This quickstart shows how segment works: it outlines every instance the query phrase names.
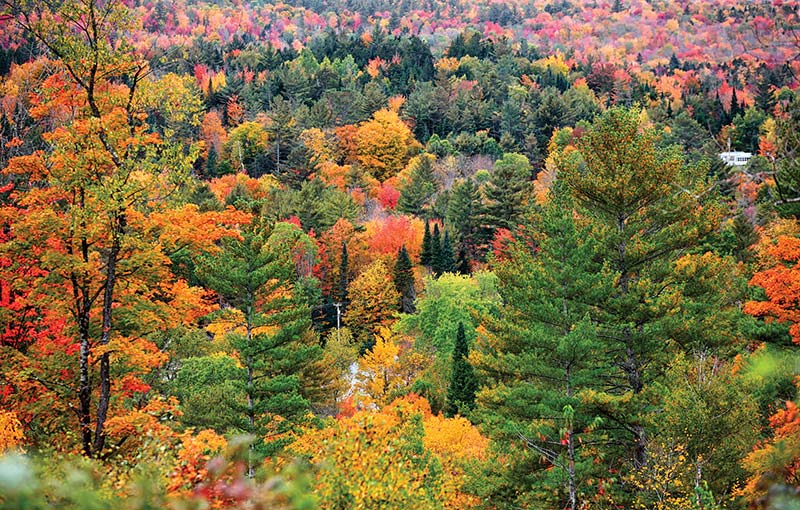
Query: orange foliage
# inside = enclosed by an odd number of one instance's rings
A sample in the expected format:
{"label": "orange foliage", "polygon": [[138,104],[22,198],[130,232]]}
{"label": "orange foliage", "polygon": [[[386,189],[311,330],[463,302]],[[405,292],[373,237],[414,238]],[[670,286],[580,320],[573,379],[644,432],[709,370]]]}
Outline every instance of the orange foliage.
{"label": "orange foliage", "polygon": [[0,454],[13,448],[17,448],[21,443],[23,439],[22,425],[18,419],[15,412],[11,411],[6,411],[0,408]]}
{"label": "orange foliage", "polygon": [[766,253],[774,262],[774,266],[766,269],[755,274],[749,282],[753,285],[758,285],[766,291],[767,301],[750,301],[745,304],[744,311],[749,314],[788,324],[790,328],[789,332],[795,344],[800,344],[800,237],[781,235],[766,248]]}
{"label": "orange foliage", "polygon": [[372,220],[365,224],[370,251],[374,253],[395,256],[404,244],[412,260],[418,259],[421,247],[424,230],[424,222],[418,218],[401,215],[399,216],[389,216],[383,219]]}
{"label": "orange foliage", "polygon": [[274,189],[278,184],[274,177],[267,175],[261,177],[257,179],[250,177],[245,172],[240,172],[236,174],[229,174],[212,180],[209,184],[210,189],[220,202],[224,203],[233,190],[237,185],[242,186],[248,191],[252,198],[259,199],[266,197],[270,190]]}
{"label": "orange foliage", "polygon": [[212,147],[218,155],[222,153],[223,147],[227,141],[227,133],[217,112],[212,110],[205,114],[202,124],[201,131],[202,140],[205,142],[204,153],[204,157],[207,157],[209,151]]}

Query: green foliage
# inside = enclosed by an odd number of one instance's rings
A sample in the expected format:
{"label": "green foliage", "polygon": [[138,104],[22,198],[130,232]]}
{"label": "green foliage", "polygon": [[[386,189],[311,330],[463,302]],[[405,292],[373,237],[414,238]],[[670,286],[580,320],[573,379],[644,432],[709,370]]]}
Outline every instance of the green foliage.
{"label": "green foliage", "polygon": [[199,429],[211,428],[220,433],[238,430],[246,430],[247,424],[244,418],[246,406],[246,371],[235,358],[225,354],[216,354],[211,356],[193,357],[183,360],[175,378],[170,384],[171,391],[180,401],[183,414],[180,419],[181,423],[188,427],[195,427]]}
{"label": "green foliage", "polygon": [[445,219],[448,229],[453,235],[455,244],[465,250],[465,256],[473,260],[480,259],[488,239],[488,233],[482,224],[484,212],[479,188],[473,179],[469,178],[454,184],[448,201]]}
{"label": "green foliage", "polygon": [[531,166],[526,156],[520,154],[508,153],[496,162],[489,181],[484,185],[485,209],[485,224],[494,231],[499,228],[511,229],[515,228],[525,206],[527,194],[531,187]]}
{"label": "green foliage", "polygon": [[[319,356],[320,348],[314,343],[310,328],[310,311],[304,299],[293,289],[296,278],[294,263],[290,249],[272,225],[255,223],[242,232],[242,239],[228,238],[223,241],[221,254],[213,256],[205,256],[198,261],[198,273],[201,279],[229,305],[241,313],[241,322],[237,323],[236,315],[232,311],[223,309],[220,313],[221,318],[233,321],[237,328],[228,335],[246,370],[246,385],[247,405],[244,411],[247,422],[246,431],[258,434],[254,447],[268,455],[280,449],[287,440],[280,435],[290,429],[308,411],[308,403],[300,393],[301,383],[299,376],[305,366]],[[280,439],[268,442],[263,439],[268,429]]]}
{"label": "green foliage", "polygon": [[[543,506],[557,508],[581,508],[591,500],[593,488],[584,483],[589,478],[606,476],[594,463],[606,438],[597,429],[602,420],[583,396],[603,387],[598,382],[604,347],[598,328],[590,318],[598,313],[593,303],[602,302],[609,290],[608,275],[593,256],[597,248],[586,225],[576,224],[573,203],[563,186],[556,186],[543,209],[527,217],[519,238],[512,246],[509,258],[494,264],[504,307],[497,318],[484,317],[488,337],[479,340],[474,358],[484,386],[478,396],[479,407],[475,412],[493,439],[493,447],[514,460],[498,472],[496,485],[490,489],[493,498],[504,499],[509,496],[497,492],[507,483],[518,491],[505,504],[514,505],[530,499]],[[545,466],[533,468],[539,458]]]}
{"label": "green foliage", "polygon": [[402,246],[398,253],[393,272],[393,279],[397,290],[400,296],[400,306],[399,308],[402,313],[414,313],[415,309],[414,300],[415,302],[416,294],[414,283],[415,279],[413,270],[413,266],[405,246]]}
{"label": "green foliage", "polygon": [[451,417],[459,413],[467,412],[473,408],[475,403],[475,394],[478,387],[478,383],[473,371],[473,367],[468,360],[469,350],[464,329],[463,323],[459,322],[454,346],[450,382],[447,395],[447,404],[445,410],[446,415]]}
{"label": "green foliage", "polygon": [[423,217],[430,217],[430,210],[434,196],[438,189],[438,184],[433,169],[434,157],[428,154],[423,154],[413,159],[410,163],[411,167],[409,182],[400,188],[400,196],[397,205],[397,210],[405,214],[411,214]]}
{"label": "green foliage", "polygon": [[467,340],[471,343],[475,338],[475,329],[478,324],[477,315],[496,315],[501,300],[497,292],[497,277],[491,272],[477,272],[469,276],[453,274],[445,274],[436,279],[426,278],[424,293],[417,299],[417,313],[413,315],[403,315],[397,325],[399,331],[414,336],[419,349],[424,350],[433,348],[442,359],[449,360],[452,353],[459,323],[463,323]]}

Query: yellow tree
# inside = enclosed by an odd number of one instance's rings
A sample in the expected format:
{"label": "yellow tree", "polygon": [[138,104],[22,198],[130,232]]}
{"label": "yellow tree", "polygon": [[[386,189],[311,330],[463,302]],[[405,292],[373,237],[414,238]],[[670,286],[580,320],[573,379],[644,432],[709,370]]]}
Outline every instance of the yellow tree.
{"label": "yellow tree", "polygon": [[344,322],[354,333],[356,338],[367,344],[371,342],[371,336],[380,332],[380,328],[387,326],[392,322],[397,311],[400,300],[400,295],[396,289],[390,272],[385,262],[380,259],[374,262],[349,284],[348,291],[349,305],[344,317]]}
{"label": "yellow tree", "polygon": [[410,158],[421,146],[415,139],[411,131],[394,111],[385,109],[375,112],[372,119],[363,123],[359,126],[355,136],[357,160],[368,173],[378,180],[383,181],[395,175],[404,168]]}
{"label": "yellow tree", "polygon": [[388,404],[394,391],[402,387],[404,382],[401,376],[401,368],[399,360],[400,349],[391,332],[388,328],[382,327],[375,336],[376,338],[374,347],[362,357],[359,363],[359,377],[358,388],[365,396],[368,402],[377,404],[382,406]]}

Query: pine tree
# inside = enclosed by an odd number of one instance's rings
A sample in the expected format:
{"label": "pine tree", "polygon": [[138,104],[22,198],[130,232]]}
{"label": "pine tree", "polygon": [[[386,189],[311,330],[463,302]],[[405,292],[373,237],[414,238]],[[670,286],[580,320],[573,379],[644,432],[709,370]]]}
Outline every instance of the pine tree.
{"label": "pine tree", "polygon": [[432,205],[432,200],[437,188],[436,178],[434,173],[433,166],[434,156],[428,154],[424,154],[414,158],[411,162],[412,168],[409,182],[400,189],[400,195],[397,205],[397,210],[403,213],[419,216],[427,216]]}
{"label": "pine tree", "polygon": [[735,87],[732,92],[729,114],[731,120],[735,119],[736,116],[741,114],[743,111],[740,106],[738,100]]}
{"label": "pine tree", "polygon": [[507,153],[501,159],[497,161],[489,180],[484,186],[485,208],[485,224],[493,233],[499,228],[514,229],[524,207],[526,194],[530,188],[530,178],[531,166],[527,158],[521,154]]}
{"label": "pine tree", "polygon": [[449,233],[446,229],[442,242],[441,248],[439,254],[439,259],[437,262],[438,273],[456,273],[456,264],[454,252],[451,241],[450,240]]}
{"label": "pine tree", "polygon": [[414,302],[415,298],[414,277],[413,266],[404,244],[398,252],[397,259],[394,268],[393,274],[395,286],[400,296],[400,312],[411,314],[415,312]]}
{"label": "pine tree", "polygon": [[481,201],[480,190],[472,178],[458,182],[453,185],[448,203],[445,217],[448,228],[452,233],[456,243],[466,250],[467,256],[473,259],[480,259],[488,242],[489,234],[481,223],[484,213]]}
{"label": "pine tree", "polygon": [[339,271],[339,277],[338,286],[335,297],[336,301],[345,304],[347,301],[347,293],[349,264],[347,246],[347,241],[342,241],[341,256]]}
{"label": "pine tree", "polygon": [[[577,509],[589,504],[581,483],[592,475],[603,476],[602,472],[581,449],[591,440],[600,448],[600,435],[593,437],[594,417],[592,409],[578,396],[579,392],[598,389],[597,366],[601,365],[602,346],[589,317],[599,312],[588,303],[601,301],[610,287],[603,280],[602,264],[593,256],[597,249],[588,228],[576,226],[571,199],[557,183],[544,210],[525,218],[518,239],[510,248],[510,258],[496,263],[495,267],[504,308],[499,318],[483,320],[488,335],[487,342],[476,346],[476,369],[485,379],[485,388],[481,393],[476,414],[485,424],[493,441],[511,462],[497,471],[502,485],[515,487],[515,501],[506,502],[513,506],[523,501],[538,500],[534,507]],[[553,467],[549,471],[534,468],[542,458]]]}
{"label": "pine tree", "polygon": [[217,292],[226,305],[240,313],[244,333],[230,333],[230,338],[247,373],[246,389],[245,430],[257,438],[252,448],[264,455],[273,455],[287,443],[286,437],[270,441],[264,439],[269,429],[272,435],[287,432],[302,419],[310,405],[301,394],[300,372],[321,354],[317,342],[310,342],[310,310],[303,296],[294,291],[295,273],[294,260],[284,247],[271,240],[272,226],[256,223],[241,231],[241,239],[227,238],[223,239],[220,253],[202,257],[198,264],[198,275],[207,286]]}
{"label": "pine tree", "polygon": [[470,261],[464,248],[461,248],[459,252],[457,260],[457,267],[456,271],[463,275],[467,275],[471,274],[472,270]]}
{"label": "pine tree", "polygon": [[447,396],[445,414],[450,417],[473,408],[475,403],[475,396],[478,386],[472,366],[468,360],[469,350],[465,334],[463,323],[459,322],[454,346],[451,375]]}
{"label": "pine tree", "polygon": [[432,271],[435,275],[441,274],[440,266],[441,258],[441,251],[442,243],[440,230],[437,222],[434,226],[433,233],[431,237],[431,251],[430,264]]}
{"label": "pine tree", "polygon": [[423,266],[430,267],[432,260],[433,253],[432,246],[432,240],[429,221],[426,220],[425,224],[422,244],[420,256],[420,262]]}
{"label": "pine tree", "polygon": [[602,304],[604,313],[600,319],[607,334],[606,352],[612,356],[605,378],[632,396],[624,406],[613,411],[615,418],[628,425],[633,465],[642,465],[646,458],[647,434],[640,418],[648,404],[642,394],[662,373],[659,369],[669,351],[665,347],[679,342],[684,349],[703,348],[699,338],[678,339],[659,335],[660,328],[675,312],[672,305],[660,298],[664,288],[670,286],[675,261],[688,249],[698,245],[703,238],[718,227],[721,211],[710,190],[706,168],[701,165],[691,166],[684,162],[681,149],[676,145],[663,150],[657,147],[658,133],[651,129],[641,129],[639,111],[616,108],[605,112],[579,141],[579,149],[558,162],[565,183],[576,200],[578,212],[590,221],[601,244],[597,257],[606,261],[614,289]]}

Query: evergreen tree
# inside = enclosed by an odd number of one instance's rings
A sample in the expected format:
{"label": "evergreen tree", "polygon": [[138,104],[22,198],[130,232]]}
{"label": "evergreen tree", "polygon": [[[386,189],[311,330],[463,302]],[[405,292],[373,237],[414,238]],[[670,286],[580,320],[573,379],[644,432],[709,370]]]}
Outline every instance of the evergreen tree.
{"label": "evergreen tree", "polygon": [[531,166],[527,158],[521,154],[505,153],[501,159],[497,161],[489,180],[484,186],[485,208],[485,224],[493,232],[499,228],[513,229],[516,225],[524,206],[527,192],[530,188]]}
{"label": "evergreen tree", "polygon": [[730,119],[735,119],[737,115],[739,115],[744,111],[740,107],[737,96],[735,87],[732,92],[730,105],[729,112]]}
{"label": "evergreen tree", "polygon": [[424,266],[428,267],[431,265],[432,261],[433,254],[432,239],[430,228],[430,224],[428,220],[426,220],[424,228],[424,232],[420,256],[420,263]]}
{"label": "evergreen tree", "polygon": [[445,414],[449,417],[471,410],[475,403],[475,396],[478,386],[472,366],[468,360],[469,350],[465,334],[463,323],[459,322],[453,351],[451,375],[447,395]]}
{"label": "evergreen tree", "polygon": [[[594,433],[594,410],[578,396],[580,392],[599,388],[598,369],[601,364],[602,346],[590,317],[599,311],[589,304],[601,301],[609,290],[589,227],[576,225],[571,200],[561,185],[556,185],[544,210],[526,218],[518,237],[510,248],[510,258],[494,265],[504,308],[498,318],[483,320],[489,336],[488,343],[479,345],[476,367],[486,380],[475,414],[486,425],[495,446],[512,463],[497,467],[501,487],[507,484],[515,488],[513,499],[504,503],[514,506],[538,502],[532,507],[576,509],[586,507],[591,489],[583,482],[593,474],[603,476],[584,446],[603,437]],[[543,457],[552,468],[547,471],[539,467]],[[491,497],[507,498],[501,493]]]}
{"label": "evergreen tree", "polygon": [[430,267],[435,275],[441,274],[440,268],[442,241],[438,223],[435,223],[431,239],[431,248]]}
{"label": "evergreen tree", "polygon": [[403,213],[419,216],[428,216],[432,205],[432,200],[437,189],[436,178],[433,169],[433,161],[436,159],[431,155],[427,154],[423,154],[411,160],[412,169],[410,173],[410,179],[408,183],[400,189],[400,195],[397,205],[397,210]]}
{"label": "evergreen tree", "polygon": [[[617,108],[606,111],[579,141],[579,150],[567,155],[558,163],[565,183],[576,200],[579,213],[591,222],[593,235],[601,242],[597,258],[606,261],[613,289],[601,304],[604,313],[598,317],[606,334],[605,352],[611,357],[604,376],[609,385],[629,394],[624,403],[617,396],[598,404],[630,432],[631,458],[635,466],[642,466],[646,458],[647,435],[642,419],[649,404],[643,393],[660,375],[669,346],[687,349],[708,347],[702,330],[696,338],[678,338],[672,335],[684,335],[676,329],[666,334],[667,322],[676,313],[671,303],[660,298],[665,288],[671,286],[674,262],[688,249],[698,245],[703,238],[718,227],[721,211],[712,194],[705,167],[685,165],[680,147],[657,148],[658,135],[654,130],[640,128],[639,111]],[[692,309],[688,309],[682,320],[689,322]],[[613,400],[622,405],[614,408]]]}
{"label": "evergreen tree", "polygon": [[436,262],[435,271],[439,274],[447,272],[452,273],[456,273],[456,264],[454,252],[448,231],[445,231],[444,237],[443,237],[438,259]]}
{"label": "evergreen tree", "polygon": [[343,240],[342,245],[339,272],[338,286],[335,297],[336,301],[344,304],[347,300],[347,287],[349,283],[348,276],[349,264],[347,246],[347,242]]}
{"label": "evergreen tree", "polygon": [[411,314],[415,312],[414,299],[415,301],[414,275],[413,266],[404,244],[398,252],[397,259],[393,271],[393,275],[395,286],[400,296],[400,312]]}
{"label": "evergreen tree", "polygon": [[481,203],[480,190],[472,178],[457,182],[452,188],[447,207],[445,218],[448,229],[452,232],[456,242],[466,252],[466,256],[473,259],[480,259],[488,242],[488,233],[481,223],[483,215],[483,208]]}
{"label": "evergreen tree", "polygon": [[470,261],[464,248],[460,248],[457,260],[457,267],[456,271],[463,275],[469,275],[472,271]]}
{"label": "evergreen tree", "polygon": [[252,448],[264,455],[273,455],[286,444],[287,439],[266,440],[265,437],[290,431],[303,417],[309,408],[309,403],[301,394],[300,372],[320,355],[320,348],[312,338],[309,306],[303,297],[294,291],[295,275],[294,261],[286,246],[271,240],[272,226],[256,222],[241,232],[241,239],[224,238],[219,254],[201,257],[198,263],[198,276],[210,288],[217,292],[228,307],[219,312],[237,321],[236,310],[240,315],[244,333],[230,333],[231,342],[239,354],[239,358],[246,371],[246,405],[242,412],[246,419],[245,430],[257,438]]}
{"label": "evergreen tree", "polygon": [[270,156],[271,164],[274,174],[283,182],[297,185],[287,167],[289,156],[297,144],[299,132],[292,114],[293,106],[281,96],[277,96],[273,102],[272,108],[268,114],[270,121],[265,130],[269,134]]}

